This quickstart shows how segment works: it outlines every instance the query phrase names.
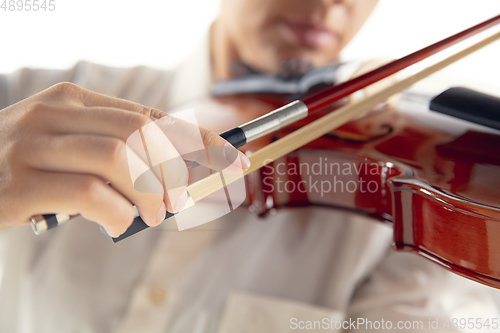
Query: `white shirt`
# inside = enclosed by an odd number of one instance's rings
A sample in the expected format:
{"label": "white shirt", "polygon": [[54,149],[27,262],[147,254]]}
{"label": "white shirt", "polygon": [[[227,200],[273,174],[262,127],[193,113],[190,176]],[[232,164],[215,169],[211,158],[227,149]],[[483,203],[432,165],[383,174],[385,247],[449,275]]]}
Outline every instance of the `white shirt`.
{"label": "white shirt", "polygon": [[[80,218],[36,237],[27,226],[0,231],[1,265],[3,272],[0,288],[0,332],[106,332],[184,332],[287,332],[325,318],[340,322],[358,318],[374,321],[418,321],[440,320],[439,332],[450,332],[441,324],[453,318],[499,318],[489,289],[450,273],[433,263],[412,254],[391,251],[392,229],[368,218],[324,208],[283,209],[272,217],[261,219],[243,211],[236,211],[213,222],[180,233],[171,222],[146,230],[115,245],[101,234],[97,225]],[[81,62],[69,71],[23,70],[0,78],[0,107],[5,107],[60,81],[71,81],[88,89],[158,108],[165,109],[208,94],[210,83],[208,48],[207,43],[173,73],[145,68],[117,69]],[[350,329],[327,330],[315,328],[307,332],[346,331]],[[369,332],[364,325],[355,331]]]}

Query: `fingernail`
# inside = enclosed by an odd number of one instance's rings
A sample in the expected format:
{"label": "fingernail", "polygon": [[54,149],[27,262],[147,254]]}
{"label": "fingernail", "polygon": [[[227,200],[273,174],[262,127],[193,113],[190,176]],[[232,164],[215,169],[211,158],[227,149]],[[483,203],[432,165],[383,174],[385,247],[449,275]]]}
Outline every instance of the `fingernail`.
{"label": "fingernail", "polygon": [[156,223],[159,224],[165,219],[166,215],[166,207],[164,202],[162,202],[162,204],[157,214],[156,219]]}
{"label": "fingernail", "polygon": [[224,155],[226,159],[230,164],[234,165],[239,168],[247,170],[250,167],[251,163],[247,156],[232,146],[230,144],[226,143],[224,149],[223,148]]}
{"label": "fingernail", "polygon": [[243,169],[246,169],[250,168],[251,164],[250,160],[249,159],[246,155],[241,152],[239,152],[239,156],[242,164]]}
{"label": "fingernail", "polygon": [[176,212],[177,212],[181,211],[184,207],[187,201],[188,196],[187,195],[187,191],[184,191],[177,200],[174,205],[174,208]]}

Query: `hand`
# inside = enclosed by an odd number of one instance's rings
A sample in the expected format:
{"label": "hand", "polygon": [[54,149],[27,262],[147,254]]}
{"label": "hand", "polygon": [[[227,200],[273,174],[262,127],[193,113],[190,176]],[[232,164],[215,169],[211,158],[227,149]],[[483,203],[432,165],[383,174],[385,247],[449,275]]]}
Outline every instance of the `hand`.
{"label": "hand", "polygon": [[[214,133],[170,116],[163,112],[134,103],[91,92],[71,83],[60,83],[0,111],[0,229],[29,223],[30,217],[37,214],[60,213],[71,215],[81,214],[85,218],[100,223],[112,237],[117,237],[126,230],[134,219],[133,204],[135,204],[143,220],[150,226],[157,226],[164,218],[166,211],[175,212],[185,204],[188,170],[177,150],[181,145],[185,146],[201,136],[205,146],[226,146],[227,142]],[[127,140],[133,133],[147,125],[153,129],[152,120],[167,117],[167,121],[163,121],[161,130],[169,132],[169,139],[165,136],[158,141],[163,146],[147,147],[154,150],[167,146],[168,170],[163,170],[163,180],[156,179],[163,188],[176,188],[166,193],[144,193],[135,189],[131,179],[132,169],[143,169],[147,162],[140,152],[135,152],[126,145]],[[232,163],[247,169],[250,161],[238,151],[239,160]],[[205,165],[202,154],[193,154],[191,159]],[[212,162],[225,160],[222,152],[219,156],[211,156]]]}

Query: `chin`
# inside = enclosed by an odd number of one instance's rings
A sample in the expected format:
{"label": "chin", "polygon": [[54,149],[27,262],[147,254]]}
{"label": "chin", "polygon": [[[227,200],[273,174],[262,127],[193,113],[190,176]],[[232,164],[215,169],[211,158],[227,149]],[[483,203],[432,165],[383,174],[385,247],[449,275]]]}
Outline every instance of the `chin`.
{"label": "chin", "polygon": [[280,72],[285,64],[291,61],[299,60],[304,63],[308,63],[315,67],[320,67],[332,63],[338,59],[339,49],[338,43],[332,44],[319,49],[315,49],[309,48],[299,43],[295,43],[283,38],[277,38],[281,35],[274,33],[272,34],[269,33],[260,35],[261,38],[253,46],[253,52],[249,53],[252,57],[247,58],[247,63],[255,68],[265,72],[272,73]]}
{"label": "chin", "polygon": [[305,64],[309,64],[313,67],[316,68],[328,65],[338,60],[339,51],[336,49],[332,49],[325,52],[315,52],[308,49],[296,49],[292,52],[287,52],[281,53],[281,55],[273,62],[280,65],[275,66],[280,68],[285,63],[292,61],[299,61]]}

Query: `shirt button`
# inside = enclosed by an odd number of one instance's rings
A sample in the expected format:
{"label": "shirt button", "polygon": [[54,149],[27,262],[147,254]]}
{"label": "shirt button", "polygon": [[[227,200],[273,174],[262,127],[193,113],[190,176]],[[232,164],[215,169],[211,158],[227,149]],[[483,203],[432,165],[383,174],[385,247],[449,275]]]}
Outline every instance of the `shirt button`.
{"label": "shirt button", "polygon": [[149,298],[152,304],[156,306],[158,306],[162,305],[165,301],[167,297],[167,292],[164,288],[158,287],[152,287],[149,291]]}

